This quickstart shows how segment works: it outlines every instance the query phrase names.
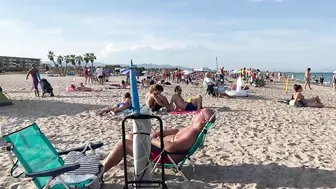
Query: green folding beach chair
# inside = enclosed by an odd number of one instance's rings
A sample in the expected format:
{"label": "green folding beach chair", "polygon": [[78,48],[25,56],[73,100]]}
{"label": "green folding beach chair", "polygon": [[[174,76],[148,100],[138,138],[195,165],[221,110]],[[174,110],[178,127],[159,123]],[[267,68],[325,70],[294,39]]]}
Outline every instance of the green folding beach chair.
{"label": "green folding beach chair", "polygon": [[[40,130],[37,124],[33,122],[33,124],[15,132],[2,136],[2,138],[7,144],[5,148],[8,151],[13,164],[11,171],[11,175],[16,178],[23,177],[27,177],[31,178],[38,189],[44,188],[61,189],[77,188],[96,189],[100,188],[102,182],[101,178],[102,176],[102,168],[95,178],[89,179],[79,183],[66,184],[61,177],[61,175],[80,168],[80,164],[76,163],[71,165],[64,165],[64,160],[59,156],[65,155],[72,151],[82,151],[87,148],[85,146],[60,152],[57,152],[50,142]],[[24,168],[25,172],[14,176],[15,169],[20,165]],[[103,146],[103,143],[98,143],[94,144],[90,144],[92,150]],[[60,183],[51,187],[50,185],[51,181],[59,178]]]}
{"label": "green folding beach chair", "polygon": [[[191,158],[194,153],[198,150],[203,148],[204,146],[205,137],[208,131],[214,124],[213,120],[215,116],[215,112],[208,121],[204,127],[202,131],[201,131],[192,147],[188,151],[182,152],[171,153],[167,152],[160,154],[165,154],[168,158],[170,162],[171,163],[166,163],[164,164],[165,168],[170,168],[177,172],[182,176],[185,181],[190,181],[192,175],[195,170],[195,164],[193,160]],[[192,170],[188,179],[182,171],[183,167],[185,167],[186,162],[189,162],[192,167]],[[183,155],[185,156],[182,161],[178,162],[174,162],[170,155]],[[161,161],[162,155],[157,157],[159,158],[154,162],[153,163],[154,165],[152,171],[153,172],[159,167]]]}

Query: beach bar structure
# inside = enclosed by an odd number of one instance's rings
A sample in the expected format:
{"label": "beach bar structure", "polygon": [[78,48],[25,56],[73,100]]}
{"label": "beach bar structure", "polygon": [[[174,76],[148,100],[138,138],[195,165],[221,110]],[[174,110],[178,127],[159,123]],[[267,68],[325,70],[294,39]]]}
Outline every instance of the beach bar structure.
{"label": "beach bar structure", "polygon": [[37,65],[35,66],[39,66],[41,62],[41,59],[39,58],[18,57],[5,56],[0,56],[0,71],[25,71],[29,69],[33,63]]}

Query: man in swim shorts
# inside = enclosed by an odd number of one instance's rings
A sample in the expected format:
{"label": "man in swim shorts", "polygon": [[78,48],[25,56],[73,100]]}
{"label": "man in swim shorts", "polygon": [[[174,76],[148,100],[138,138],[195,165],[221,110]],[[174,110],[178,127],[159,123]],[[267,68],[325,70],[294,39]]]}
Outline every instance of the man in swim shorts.
{"label": "man in swim shorts", "polygon": [[38,86],[39,81],[38,74],[38,70],[35,64],[32,64],[32,66],[30,70],[28,72],[26,76],[26,80],[28,80],[29,75],[31,75],[33,82],[33,86],[36,98],[37,97],[39,97],[39,93]]}
{"label": "man in swim shorts", "polygon": [[[195,142],[199,134],[202,130],[207,122],[207,121],[214,122],[215,120],[215,116],[213,119],[209,120],[213,114],[211,110],[204,108],[194,116],[190,125],[181,129],[172,129],[164,130],[162,134],[164,138],[164,150],[169,153],[180,152],[184,152],[189,150]],[[103,162],[104,172],[106,172],[115,166],[119,164],[123,158],[123,145],[121,139],[115,146],[108,156]],[[151,134],[151,143],[152,147],[150,157],[153,162],[161,153],[160,147],[161,145],[159,135],[160,137],[160,132],[156,132]],[[133,156],[133,135],[129,133],[126,137],[126,143],[125,147],[127,155]],[[174,162],[180,162],[184,157],[184,155],[170,155]],[[165,163],[169,160],[166,155],[165,157],[162,157]]]}
{"label": "man in swim shorts", "polygon": [[307,68],[307,71],[305,73],[304,80],[305,82],[304,89],[306,89],[307,85],[311,91],[312,89],[310,83],[310,76],[311,68]]}
{"label": "man in swim shorts", "polygon": [[180,110],[189,111],[193,111],[200,110],[202,107],[202,96],[200,95],[196,98],[194,98],[189,102],[184,101],[184,100],[181,95],[182,91],[182,89],[180,86],[176,86],[174,90],[175,94],[173,95],[171,99],[170,104],[173,105],[175,104],[175,109]]}

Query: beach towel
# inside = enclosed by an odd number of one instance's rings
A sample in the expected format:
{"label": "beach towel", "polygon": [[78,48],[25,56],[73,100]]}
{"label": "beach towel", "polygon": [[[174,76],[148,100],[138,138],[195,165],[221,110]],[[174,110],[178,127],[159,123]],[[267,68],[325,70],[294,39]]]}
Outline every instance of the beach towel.
{"label": "beach towel", "polygon": [[180,110],[176,110],[174,111],[168,112],[169,114],[176,115],[190,114],[194,114],[197,112],[195,111],[190,111]]}
{"label": "beach towel", "polygon": [[128,109],[126,110],[125,110],[121,112],[117,112],[116,115],[119,116],[125,116],[129,115],[133,113],[133,111],[129,109]]}
{"label": "beach towel", "polygon": [[290,101],[291,100],[280,100],[276,102],[283,103],[289,105]]}
{"label": "beach towel", "polygon": [[117,86],[116,86],[110,86],[106,89],[121,89],[120,85],[119,87]]}

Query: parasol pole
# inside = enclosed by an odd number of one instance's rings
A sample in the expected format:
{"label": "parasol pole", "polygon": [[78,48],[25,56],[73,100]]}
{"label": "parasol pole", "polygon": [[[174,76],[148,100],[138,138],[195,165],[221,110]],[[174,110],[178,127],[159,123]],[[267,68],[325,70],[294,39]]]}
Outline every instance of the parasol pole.
{"label": "parasol pole", "polygon": [[216,56],[216,68],[218,71],[218,60]]}
{"label": "parasol pole", "polygon": [[[152,181],[151,174],[151,163],[149,157],[151,150],[150,131],[151,133],[151,123],[150,119],[133,119],[133,153],[134,161],[135,181]],[[130,75],[131,93],[132,102],[132,106],[135,116],[140,116],[140,109],[139,98],[138,94],[137,87],[136,73],[134,69],[135,67],[133,63],[131,59]],[[135,188],[144,188],[144,184],[139,184],[135,184]]]}

